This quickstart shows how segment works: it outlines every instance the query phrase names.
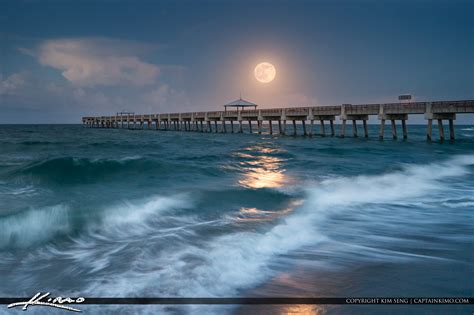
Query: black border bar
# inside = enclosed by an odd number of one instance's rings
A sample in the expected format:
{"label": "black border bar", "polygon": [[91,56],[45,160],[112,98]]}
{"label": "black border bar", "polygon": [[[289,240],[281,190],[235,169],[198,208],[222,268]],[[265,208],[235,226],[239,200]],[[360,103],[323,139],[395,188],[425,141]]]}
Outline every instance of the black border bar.
{"label": "black border bar", "polygon": [[[331,304],[336,305],[470,305],[474,304],[474,297],[373,297],[342,297],[337,298],[315,297],[266,297],[214,298],[161,297],[125,297],[115,298],[109,297],[99,298],[95,297],[87,298],[86,296],[84,302],[80,303],[62,304],[66,305],[153,305],[151,304],[160,305],[279,305],[286,304],[327,305]],[[31,297],[12,298],[0,297],[0,304],[10,304],[20,302],[29,301]]]}

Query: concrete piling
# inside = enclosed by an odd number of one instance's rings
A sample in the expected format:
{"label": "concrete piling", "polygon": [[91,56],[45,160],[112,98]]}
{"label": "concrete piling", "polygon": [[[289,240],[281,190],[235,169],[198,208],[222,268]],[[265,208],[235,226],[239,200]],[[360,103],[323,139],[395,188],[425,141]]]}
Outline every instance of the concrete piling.
{"label": "concrete piling", "polygon": [[341,130],[340,133],[340,137],[344,138],[345,136],[346,120],[342,120]]}
{"label": "concrete piling", "polygon": [[453,119],[449,119],[449,124],[450,136],[450,140],[455,140],[454,125]]}
{"label": "concrete piling", "polygon": [[353,135],[354,137],[358,137],[358,133],[356,120],[352,120],[353,130]]}
{"label": "concrete piling", "polygon": [[441,141],[444,141],[444,129],[442,119],[438,119],[439,136]]}
{"label": "concrete piling", "polygon": [[432,140],[432,119],[428,119],[427,134],[427,140],[430,141]]}
{"label": "concrete piling", "polygon": [[397,130],[396,123],[394,119],[391,120],[392,133],[392,137],[395,141],[397,138]]}

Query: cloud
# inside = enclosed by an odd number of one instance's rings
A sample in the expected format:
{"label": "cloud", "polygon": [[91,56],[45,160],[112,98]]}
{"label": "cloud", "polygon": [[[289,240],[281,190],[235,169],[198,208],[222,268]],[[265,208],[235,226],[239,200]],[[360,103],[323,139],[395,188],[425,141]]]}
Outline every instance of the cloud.
{"label": "cloud", "polygon": [[25,74],[23,73],[14,73],[9,76],[5,79],[3,81],[1,74],[0,75],[0,95],[8,95],[13,94],[25,85],[26,80],[25,79]]}
{"label": "cloud", "polygon": [[[125,85],[142,86],[154,84],[160,72],[158,66],[143,61],[137,56],[155,48],[154,46],[132,41],[116,40],[104,38],[80,38],[78,39],[66,39],[46,40],[40,44],[35,54],[40,64],[54,68],[62,71],[62,76],[75,85],[84,87]],[[20,51],[26,54],[31,54],[31,51],[21,47]]]}
{"label": "cloud", "polygon": [[[0,109],[5,115],[0,115],[0,122],[25,122],[25,116],[32,122],[78,122],[83,115],[105,115],[124,110],[145,113],[166,112],[188,110],[192,107],[190,99],[182,88],[187,78],[187,68],[180,65],[152,64],[145,61],[141,57],[161,47],[141,42],[103,38],[70,38],[45,40],[32,47],[17,49],[21,54],[31,56],[44,66],[38,72],[18,73],[5,77],[0,74],[0,94],[1,98]],[[44,73],[51,68],[61,71],[62,75],[66,80]]]}
{"label": "cloud", "polygon": [[152,110],[156,110],[160,112],[169,111],[182,111],[186,109],[190,109],[192,106],[190,100],[184,91],[180,91],[176,90],[167,84],[164,84],[143,95],[143,102],[148,105],[147,109]]}

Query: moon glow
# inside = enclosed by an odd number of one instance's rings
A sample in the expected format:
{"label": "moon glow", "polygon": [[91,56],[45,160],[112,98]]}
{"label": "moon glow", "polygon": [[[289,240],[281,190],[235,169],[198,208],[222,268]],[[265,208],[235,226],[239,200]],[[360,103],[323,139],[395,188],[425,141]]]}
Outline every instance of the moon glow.
{"label": "moon glow", "polygon": [[264,83],[268,83],[274,80],[274,79],[276,75],[276,70],[274,66],[270,63],[266,62],[261,62],[263,63],[260,63],[255,67],[254,72],[255,77],[259,82]]}

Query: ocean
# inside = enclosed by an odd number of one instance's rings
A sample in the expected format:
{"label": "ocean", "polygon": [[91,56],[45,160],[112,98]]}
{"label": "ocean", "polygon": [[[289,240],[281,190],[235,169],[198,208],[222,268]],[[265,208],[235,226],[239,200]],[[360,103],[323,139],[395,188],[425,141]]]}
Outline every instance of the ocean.
{"label": "ocean", "polygon": [[[224,134],[143,130],[91,129],[76,125],[1,125],[0,131],[0,297],[31,297],[37,292],[51,292],[54,296],[120,297],[446,297],[474,296],[474,126],[456,126],[456,141],[425,141],[426,126],[409,125],[409,140],[391,140],[389,127],[384,141],[378,141],[378,125],[369,125],[370,138],[297,137],[262,134]],[[350,313],[379,314],[383,312],[411,314],[472,314],[473,306],[329,305],[197,306],[80,305],[85,314],[195,314],[346,314]],[[38,306],[27,309],[30,314],[49,314],[62,312]],[[0,313],[12,314],[16,312],[0,304]]]}

